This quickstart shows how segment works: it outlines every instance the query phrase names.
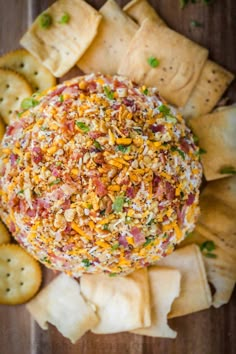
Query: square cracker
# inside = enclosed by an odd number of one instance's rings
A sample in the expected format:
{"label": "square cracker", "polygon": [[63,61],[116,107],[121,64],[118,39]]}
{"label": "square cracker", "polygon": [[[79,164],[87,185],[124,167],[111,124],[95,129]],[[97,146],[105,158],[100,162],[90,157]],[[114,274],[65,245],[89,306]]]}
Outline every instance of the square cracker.
{"label": "square cracker", "polygon": [[133,333],[155,337],[159,337],[176,338],[177,332],[173,331],[168,325],[167,320],[167,316],[171,308],[171,306],[175,298],[178,297],[180,290],[180,285],[181,275],[179,271],[174,269],[156,267],[153,266],[148,269],[148,273],[150,286],[151,308],[151,327],[142,328],[132,331]]}
{"label": "square cracker", "polygon": [[140,269],[126,276],[122,276],[110,277],[106,274],[88,275],[83,275],[80,282],[82,293],[87,300],[95,305],[100,321],[92,330],[92,332],[100,334],[114,333],[133,330],[134,329],[142,327],[150,326],[151,322],[150,315],[150,307],[148,275],[147,269]]}
{"label": "square cracker", "polygon": [[157,266],[174,268],[180,271],[181,275],[181,289],[179,297],[174,302],[170,313],[168,317],[171,318],[185,315],[205,309],[209,308],[212,302],[210,289],[207,281],[206,272],[203,260],[203,258],[198,246],[194,245],[189,245],[174,252],[170,255],[160,260],[157,264]]}
{"label": "square cracker", "polygon": [[123,56],[126,51],[131,40],[138,28],[138,25],[133,21],[122,11],[117,3],[113,0],[108,0],[99,11],[103,17],[98,33],[92,44],[77,64],[81,70],[82,70],[86,73],[94,72],[98,72],[106,74],[116,74],[118,70],[119,64]]}
{"label": "square cracker", "polygon": [[[214,254],[215,258],[205,256],[204,252],[202,253],[206,269],[208,281],[214,286],[215,292],[212,297],[212,305],[217,308],[229,302],[235,285],[236,279],[236,264],[232,258],[221,248],[215,245],[215,249],[210,254]],[[190,244],[196,244],[200,246],[205,242],[210,240],[207,240],[196,227],[196,230],[179,245],[180,248]]]}
{"label": "square cracker", "polygon": [[[49,28],[41,28],[38,17],[28,31],[24,35],[20,41],[21,45],[27,49],[34,56],[57,77],[61,77],[70,70],[84,53],[91,43],[96,35],[101,16],[99,13],[83,0],[58,0],[43,13],[51,15],[53,23]],[[61,18],[65,13],[68,13],[70,17],[68,23],[64,24],[60,24],[59,22]]]}
{"label": "square cracker", "polygon": [[124,6],[123,10],[133,19],[140,25],[141,25],[143,21],[147,18],[154,21],[159,25],[165,25],[164,21],[161,18],[157,13],[153,7],[149,4],[147,0],[133,0]]}
{"label": "square cracker", "polygon": [[211,112],[223,94],[230,84],[234,77],[234,75],[219,65],[213,62],[214,61],[207,60],[205,64],[198,80],[195,87],[188,100],[185,106],[182,108],[180,110],[183,115],[185,119],[189,119],[203,115]]}
{"label": "square cracker", "polygon": [[190,125],[194,133],[199,139],[199,145],[206,150],[206,153],[202,155],[202,159],[204,174],[207,180],[208,181],[225,177],[229,175],[220,173],[220,170],[225,167],[233,167],[236,171],[236,106],[229,106],[219,111],[213,112],[210,114],[194,118],[190,120]]}
{"label": "square cracker", "polygon": [[[208,55],[208,51],[197,44],[165,26],[160,26],[151,20],[145,19],[140,28],[136,33],[132,40],[126,53],[124,53],[118,72],[119,74],[127,76],[134,81],[158,88],[160,94],[169,102],[177,106],[184,106],[188,99],[193,89],[196,84],[204,64]],[[148,64],[148,59],[152,57],[156,58],[160,64],[153,68]]]}
{"label": "square cracker", "polygon": [[26,305],[26,307],[42,329],[48,329],[48,322],[56,326],[58,330],[62,333],[62,335],[70,339],[73,344],[87,331],[97,324],[98,318],[90,305],[86,303],[80,292],[80,284],[75,280],[62,273],[57,277],[32,300]]}

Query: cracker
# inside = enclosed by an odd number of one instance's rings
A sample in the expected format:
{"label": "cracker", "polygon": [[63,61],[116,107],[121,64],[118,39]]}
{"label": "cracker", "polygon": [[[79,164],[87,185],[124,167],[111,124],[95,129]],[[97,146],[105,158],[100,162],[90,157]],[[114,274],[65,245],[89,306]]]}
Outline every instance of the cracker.
{"label": "cracker", "polygon": [[23,77],[16,73],[10,70],[0,69],[0,114],[4,120],[5,123],[8,124],[12,122],[16,118],[15,111],[21,110],[21,102],[23,99],[32,95],[32,91],[31,87],[27,81]]}
{"label": "cracker", "polygon": [[0,115],[0,143],[1,141],[2,140],[5,133],[5,127],[6,129],[3,119],[1,117]]}
{"label": "cracker", "polygon": [[0,68],[10,69],[20,74],[29,82],[32,87],[34,91],[42,91],[56,85],[56,81],[55,77],[51,74],[49,70],[42,65],[41,65],[39,61],[28,52],[24,49],[19,49],[8,53],[0,57]]}
{"label": "cracker", "polygon": [[106,74],[116,74],[118,70],[119,64],[123,56],[127,49],[130,42],[139,27],[122,11],[117,3],[113,0],[108,0],[99,11],[103,17],[98,33],[92,44],[77,64],[85,73],[98,72]]}
{"label": "cracker", "polygon": [[174,252],[165,258],[160,260],[157,265],[161,266],[174,268],[180,271],[181,275],[181,289],[179,297],[174,302],[170,313],[168,317],[170,318],[182,316],[195,312],[209,308],[212,302],[210,289],[207,280],[205,268],[202,255],[198,246],[194,245],[189,245]]}
{"label": "cracker", "polygon": [[167,320],[167,316],[171,308],[171,306],[175,298],[179,296],[180,290],[180,285],[181,275],[179,271],[174,269],[162,268],[153,266],[148,269],[149,280],[150,286],[151,308],[151,326],[146,328],[142,328],[132,331],[133,333],[155,337],[161,337],[176,338],[177,332],[173,331],[168,325]]}
{"label": "cracker", "polygon": [[24,303],[34,296],[38,290],[41,283],[41,269],[37,261],[35,260],[19,246],[14,244],[8,244],[0,246],[0,303],[5,304],[12,305]]}
{"label": "cracker", "polygon": [[85,301],[81,295],[79,283],[74,279],[62,273],[58,276],[33,299],[26,306],[30,313],[42,329],[48,329],[48,323],[53,324],[65,337],[70,339],[73,344],[87,331],[97,324],[98,319],[91,306],[87,303]]}
{"label": "cracker", "polygon": [[0,245],[5,244],[10,242],[10,234],[8,230],[4,224],[3,224],[1,220],[0,221]]}
{"label": "cracker", "polygon": [[[98,26],[102,17],[99,13],[83,0],[58,0],[36,19],[30,28],[20,40],[21,45],[25,48],[41,62],[46,67],[47,67],[54,76],[60,77],[67,73],[76,63],[90,45],[97,33]],[[41,24],[42,17],[46,15],[52,22],[48,28],[43,28]],[[68,23],[61,24],[60,22],[64,14],[68,14]]]}
{"label": "cracker", "polygon": [[[222,249],[213,243],[214,249],[210,252],[202,250],[202,252],[206,269],[208,281],[213,285],[215,290],[212,301],[212,305],[217,308],[229,302],[234,289],[236,278],[236,264],[234,260]],[[182,247],[194,243],[201,247],[208,242],[209,244],[209,240],[207,239],[196,229],[191,236],[186,238],[178,247]]]}
{"label": "cracker", "polygon": [[151,20],[145,19],[141,26],[131,41],[128,50],[123,56],[118,72],[119,74],[127,76],[136,82],[145,84],[146,86],[157,87],[161,95],[169,102],[177,106],[184,106],[196,84],[204,64],[208,55],[208,51],[197,44],[165,26],[159,26]]}
{"label": "cracker", "polygon": [[229,168],[236,171],[236,106],[228,106],[221,110],[210,114],[194,118],[190,120],[190,125],[194,133],[199,139],[199,146],[207,152],[202,155],[202,159],[204,174],[207,180],[208,181],[226,177],[230,175],[230,173],[226,173],[227,171],[231,172]]}
{"label": "cracker", "polygon": [[145,0],[133,0],[124,6],[123,10],[134,20],[140,25],[141,25],[143,21],[147,18],[154,21],[156,24],[161,25],[165,25],[165,23],[157,13],[153,7]]}
{"label": "cracker", "polygon": [[97,326],[92,329],[92,332],[100,334],[113,333],[128,331],[142,327],[150,326],[151,322],[150,315],[150,310],[149,287],[147,269],[140,269],[126,276],[122,276],[110,277],[106,274],[88,275],[83,275],[80,282],[81,286],[81,291],[85,298],[96,306],[98,316],[100,320]]}
{"label": "cracker", "polygon": [[185,119],[189,119],[203,115],[208,113],[212,111],[215,106],[234,78],[233,74],[225,69],[221,66],[208,59],[204,66],[200,76],[192,93],[185,106],[182,108],[180,110]]}

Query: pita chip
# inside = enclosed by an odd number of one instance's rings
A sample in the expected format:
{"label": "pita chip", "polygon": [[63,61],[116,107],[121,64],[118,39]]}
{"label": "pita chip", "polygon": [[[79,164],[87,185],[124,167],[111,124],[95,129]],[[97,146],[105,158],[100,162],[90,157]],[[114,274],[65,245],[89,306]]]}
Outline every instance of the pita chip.
{"label": "pita chip", "polygon": [[83,275],[80,282],[82,294],[90,302],[95,305],[100,320],[98,324],[92,328],[92,332],[100,334],[114,333],[126,331],[130,331],[137,328],[151,326],[150,311],[149,286],[147,269],[140,269],[126,276],[122,276],[110,277],[106,274],[88,275]]}
{"label": "pita chip", "polygon": [[42,329],[48,329],[48,323],[53,324],[65,337],[70,339],[73,344],[87,331],[97,324],[98,318],[90,305],[86,303],[80,292],[80,284],[75,280],[62,273],[57,277],[37,295],[34,299],[29,302],[26,306],[30,313]]}
{"label": "pita chip", "polygon": [[132,331],[133,333],[155,337],[159,337],[176,338],[177,332],[173,331],[168,325],[167,320],[167,316],[170,311],[172,303],[176,297],[178,297],[180,290],[180,285],[181,275],[178,270],[158,267],[153,266],[148,269],[149,280],[150,284],[151,308],[151,327],[142,328]]}
{"label": "pita chip", "polygon": [[[236,262],[223,250],[216,245],[211,241],[207,240],[197,229],[192,234],[192,235],[186,238],[178,247],[184,247],[190,244],[196,244],[202,249],[202,253],[206,269],[208,281],[214,286],[215,292],[213,295],[212,305],[217,308],[229,302],[235,285],[236,279]],[[209,246],[211,247],[209,252]]]}
{"label": "pita chip", "polygon": [[208,113],[212,111],[215,106],[234,78],[233,74],[214,62],[209,60],[207,60],[205,64],[198,80],[195,87],[192,92],[185,106],[182,108],[180,110],[185,119],[189,119],[203,115]]}
{"label": "pita chip", "polygon": [[236,172],[236,106],[229,106],[216,112],[213,112],[209,114],[191,119],[190,125],[194,133],[199,139],[199,143],[200,147],[207,151],[202,156],[202,161],[205,178],[209,181],[226,177]]}
{"label": "pita chip", "polygon": [[180,34],[172,30],[165,26],[160,26],[151,20],[147,19],[143,21],[141,26],[131,41],[128,50],[123,56],[118,72],[120,74],[128,77],[138,83],[142,83],[149,87],[157,87],[160,94],[170,103],[177,106],[184,106],[196,84],[204,64],[208,55],[208,51]]}
{"label": "pita chip", "polygon": [[108,0],[99,11],[103,18],[97,35],[93,42],[86,52],[82,57],[77,64],[81,70],[85,72],[85,73],[98,72],[112,75],[117,73],[120,61],[126,51],[131,40],[138,29],[138,25],[125,14],[114,0]]}
{"label": "pita chip", "polygon": [[83,0],[58,0],[40,15],[36,19],[32,25],[22,38],[20,44],[30,52],[34,56],[57,77],[61,77],[73,67],[92,42],[97,33],[98,27],[101,20],[101,15]]}
{"label": "pita chip", "polygon": [[150,5],[148,1],[144,0],[133,0],[131,1],[125,5],[123,9],[128,15],[140,25],[141,25],[143,21],[147,18],[157,23],[155,24],[161,25],[165,25],[164,21],[161,18],[157,13],[154,8]]}
{"label": "pita chip", "polygon": [[167,257],[160,260],[157,264],[157,266],[174,268],[180,271],[181,275],[181,289],[179,297],[173,303],[169,318],[178,317],[209,308],[212,302],[210,289],[207,280],[205,268],[202,255],[198,246],[193,244],[177,250]]}

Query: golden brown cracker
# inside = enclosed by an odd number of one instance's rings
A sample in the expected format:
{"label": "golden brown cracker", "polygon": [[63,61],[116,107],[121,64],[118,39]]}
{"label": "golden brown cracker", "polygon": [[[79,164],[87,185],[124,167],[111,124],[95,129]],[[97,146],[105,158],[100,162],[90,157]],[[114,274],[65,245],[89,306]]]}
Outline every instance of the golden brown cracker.
{"label": "golden brown cracker", "polygon": [[42,65],[40,63],[37,59],[24,49],[18,49],[8,53],[0,57],[0,68],[10,69],[20,74],[25,77],[25,78],[29,83],[32,87],[34,91],[42,91],[51,87],[56,84],[56,80],[49,70]]}
{"label": "golden brown cracker", "polygon": [[77,64],[85,73],[98,72],[106,74],[116,74],[118,70],[119,64],[131,40],[138,28],[137,24],[130,19],[120,8],[116,1],[112,0],[108,0],[99,11],[103,17],[96,37],[91,45]]}
{"label": "golden brown cracker", "polygon": [[2,118],[1,117],[0,115],[0,143],[1,141],[2,140],[5,133],[5,128],[6,130],[5,124]]}
{"label": "golden brown cracker", "polygon": [[11,237],[9,232],[5,225],[3,224],[1,220],[0,221],[0,245],[5,244],[10,242],[10,239]]}
{"label": "golden brown cracker", "polygon": [[177,106],[183,106],[187,101],[192,91],[195,86],[208,55],[208,50],[191,41],[185,37],[165,26],[159,26],[151,20],[146,19],[131,41],[128,49],[124,56],[119,68],[118,73],[126,76],[138,83],[142,83],[150,87],[157,87],[160,94],[169,102]]}
{"label": "golden brown cracker", "polygon": [[161,25],[165,25],[165,23],[157,13],[154,8],[150,5],[148,1],[144,0],[132,0],[124,6],[123,10],[134,20],[140,25],[141,25],[143,21],[147,18],[154,21],[156,24]]}
{"label": "golden brown cracker", "polygon": [[203,115],[208,113],[212,111],[221,97],[232,81],[234,77],[232,73],[228,71],[221,66],[213,62],[214,61],[207,60],[205,64],[198,80],[195,87],[192,92],[185,106],[182,108],[180,110],[183,115],[185,119],[189,119]]}
{"label": "golden brown cracker", "polygon": [[12,122],[16,117],[15,111],[21,110],[21,102],[23,99],[32,95],[32,91],[31,87],[27,81],[21,76],[17,73],[13,72],[14,71],[4,69],[0,69],[0,114],[4,120],[5,123],[8,124]]}
{"label": "golden brown cracker", "polygon": [[12,305],[24,303],[34,296],[38,290],[41,283],[41,277],[42,279],[41,270],[39,264],[28,254],[19,246],[14,244],[8,244],[0,246],[0,303],[5,304]]}
{"label": "golden brown cracker", "polygon": [[[44,66],[48,68],[53,75],[60,77],[67,73],[76,63],[92,42],[97,33],[99,23],[101,19],[101,15],[93,8],[83,0],[58,0],[43,13],[37,17],[32,25],[22,38],[20,44],[24,47],[40,61]],[[69,20],[63,24],[61,20],[66,14]],[[51,21],[42,21],[46,17]],[[45,23],[48,24],[45,28]]]}

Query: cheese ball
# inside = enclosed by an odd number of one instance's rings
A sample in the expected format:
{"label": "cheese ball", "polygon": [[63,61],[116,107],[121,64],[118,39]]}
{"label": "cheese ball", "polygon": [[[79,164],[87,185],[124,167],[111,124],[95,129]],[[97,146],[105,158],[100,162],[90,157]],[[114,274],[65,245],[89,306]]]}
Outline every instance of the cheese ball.
{"label": "cheese ball", "polygon": [[65,272],[76,277],[84,273],[95,273],[126,274],[136,269],[155,263],[162,257],[172,252],[175,246],[194,228],[199,212],[199,191],[202,175],[202,168],[199,159],[199,148],[195,145],[193,136],[182,117],[159,96],[157,89],[137,85],[122,77],[91,74],[73,79],[51,89],[43,94],[29,98],[22,104],[26,109],[18,114],[19,118],[7,130],[1,145],[0,170],[0,213],[3,220],[19,243],[33,256],[50,268]]}

